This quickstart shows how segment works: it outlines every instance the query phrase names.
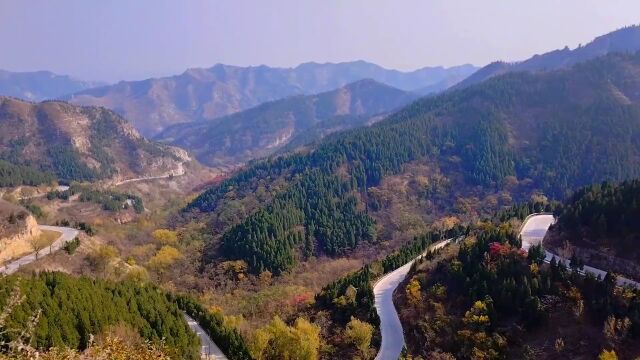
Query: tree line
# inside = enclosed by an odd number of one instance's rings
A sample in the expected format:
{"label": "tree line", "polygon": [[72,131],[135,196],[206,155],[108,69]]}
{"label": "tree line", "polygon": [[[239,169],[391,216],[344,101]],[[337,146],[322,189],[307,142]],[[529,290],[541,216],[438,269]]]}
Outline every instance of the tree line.
{"label": "tree line", "polygon": [[198,323],[207,333],[229,359],[234,360],[249,360],[251,357],[247,345],[242,336],[236,329],[225,324],[221,314],[212,312],[207,310],[193,298],[187,295],[171,295],[167,295],[171,301],[176,303],[178,307],[198,322]]}
{"label": "tree line", "polygon": [[250,270],[257,273],[267,270],[277,275],[295,265],[297,257],[324,254],[332,256],[343,255],[357,246],[360,241],[375,241],[374,220],[357,207],[357,201],[353,193],[352,184],[335,176],[316,170],[307,172],[295,179],[286,190],[276,196],[271,203],[257,211],[239,224],[234,226],[222,236],[222,253],[230,258],[245,260],[249,265]]}
{"label": "tree line", "polygon": [[176,352],[176,359],[199,359],[198,338],[188,327],[178,306],[172,302],[155,286],[124,282],[115,283],[98,279],[76,278],[60,273],[41,273],[28,277],[14,275],[0,278],[0,303],[4,308],[10,300],[13,293],[17,290],[22,300],[4,320],[4,327],[0,333],[1,340],[6,342],[33,327],[33,334],[29,344],[38,349],[48,349],[53,347],[85,350],[90,344],[91,336],[101,334],[107,327],[124,323],[137,330],[142,338],[158,343],[162,341]]}
{"label": "tree line", "polygon": [[558,218],[557,225],[558,230],[571,240],[578,241],[585,238],[599,246],[612,248],[615,252],[623,257],[632,257],[638,254],[638,245],[640,245],[640,225],[638,221],[640,217],[640,180],[635,179],[618,183],[605,182],[588,186],[578,190],[569,198],[563,204],[555,213]]}

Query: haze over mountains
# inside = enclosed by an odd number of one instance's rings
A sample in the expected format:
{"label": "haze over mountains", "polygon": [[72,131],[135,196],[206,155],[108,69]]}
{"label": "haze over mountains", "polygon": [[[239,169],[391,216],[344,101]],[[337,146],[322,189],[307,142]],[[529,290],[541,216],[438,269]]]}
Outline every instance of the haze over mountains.
{"label": "haze over mountains", "polygon": [[[640,291],[616,288],[616,275],[597,277],[571,270],[584,260],[640,280],[640,152],[640,26],[612,32],[574,50],[556,50],[515,64],[496,62],[478,71],[471,65],[400,72],[362,61],[334,64],[305,63],[293,68],[219,66],[188,70],[180,75],[85,88],[66,77],[37,73],[11,77],[6,88],[21,96],[41,99],[58,92],[61,99],[34,102],[0,94],[0,251],[18,233],[25,249],[0,257],[0,359],[60,358],[107,358],[117,353],[104,346],[112,341],[125,357],[197,360],[218,347],[230,360],[287,359],[323,360],[336,359],[599,359],[615,350],[621,359],[640,359]],[[54,229],[69,236],[62,249],[23,234],[25,218],[44,233]],[[545,257],[550,246],[574,255],[571,267]],[[554,220],[551,211],[558,215],[553,243],[542,237]],[[232,25],[254,26],[243,13]],[[156,29],[146,27],[154,41],[161,40]],[[195,43],[192,38],[176,35],[174,41]],[[48,245],[49,255],[39,259],[38,251]],[[98,67],[93,58],[78,65]],[[619,186],[604,183],[634,179]],[[7,259],[20,265],[2,267]],[[156,7],[143,7],[145,15]],[[6,268],[17,273],[5,277]]]}
{"label": "haze over mountains", "polygon": [[[128,123],[121,116],[107,109],[94,107],[81,107],[58,101],[49,101],[36,104],[7,97],[0,97],[0,159],[18,167],[54,173],[58,179],[68,180],[91,181],[103,179],[112,179],[119,180],[133,177],[156,176],[180,171],[182,163],[189,159],[183,150],[155,143],[145,139]],[[9,171],[18,171],[14,168]]]}
{"label": "haze over mountains", "polygon": [[491,77],[509,72],[520,71],[527,71],[531,72],[542,71],[571,67],[572,65],[614,52],[634,52],[640,50],[640,26],[629,26],[598,37],[586,45],[578,47],[572,50],[567,47],[563,49],[551,51],[540,55],[536,55],[524,61],[511,63],[500,61],[494,62],[480,69],[472,75],[457,84],[454,88],[461,88],[481,82]]}
{"label": "haze over mountains", "polygon": [[403,72],[385,69],[377,65],[361,61],[329,64],[306,63],[293,68],[272,68],[267,66],[239,67],[220,64],[207,69],[190,69],[179,75],[140,81],[124,81],[113,85],[81,91],[68,98],[70,102],[82,105],[94,105],[107,107],[123,115],[145,136],[154,136],[168,126],[178,123],[207,120],[241,111],[266,102],[296,95],[307,95],[331,90],[362,79],[372,79],[403,90],[430,93],[443,90],[474,72],[476,68],[470,65],[447,68],[438,67],[421,69],[411,72]]}
{"label": "haze over mountains", "polygon": [[104,85],[104,83],[78,80],[65,75],[58,75],[48,71],[26,72],[12,72],[0,70],[0,95],[10,96],[32,101],[40,101],[50,99],[54,99],[86,89],[98,86]]}
{"label": "haze over mountains", "polygon": [[[299,95],[266,103],[244,111],[213,120],[174,125],[168,128],[156,137],[161,140],[189,150],[203,163],[213,166],[223,166],[236,165],[274,152],[286,145],[299,134],[315,126],[322,126],[322,122],[333,119],[330,126],[334,131],[346,129],[363,123],[363,119],[399,108],[417,98],[416,94],[397,89],[372,80],[362,80],[331,91],[309,96]],[[318,136],[333,132],[328,127],[325,131],[321,131]],[[313,135],[307,140],[314,140]]]}

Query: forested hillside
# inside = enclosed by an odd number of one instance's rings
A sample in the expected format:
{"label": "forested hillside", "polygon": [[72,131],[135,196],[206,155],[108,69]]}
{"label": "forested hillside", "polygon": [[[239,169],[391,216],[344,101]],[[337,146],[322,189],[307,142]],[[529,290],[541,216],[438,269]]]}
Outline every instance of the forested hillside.
{"label": "forested hillside", "polygon": [[580,189],[567,199],[563,205],[557,212],[558,222],[551,227],[550,234],[546,241],[546,245],[565,251],[568,256],[575,256],[584,263],[624,274],[632,278],[636,278],[639,269],[638,262],[640,258],[640,227],[638,220],[640,213],[638,206],[640,199],[640,181],[636,179],[616,184],[608,182],[588,186]]}
{"label": "forested hillside", "polygon": [[38,103],[31,103],[7,97],[0,97],[0,182],[1,186],[30,185],[51,182],[54,178],[64,180],[90,181],[102,179],[120,179],[134,177],[160,175],[181,170],[181,164],[189,159],[186,153],[179,149],[155,143],[142,138],[124,119],[115,113],[102,108],[74,106],[63,102],[53,101]]}
{"label": "forested hillside", "polygon": [[[569,69],[540,74],[517,73],[505,75],[467,89],[415,102],[377,125],[344,133],[325,142],[309,153],[289,155],[256,163],[200,195],[185,209],[206,212],[215,211],[224,199],[243,197],[265,187],[284,194],[299,183],[313,183],[312,178],[340,179],[343,185],[336,187],[313,187],[299,194],[308,202],[329,203],[346,191],[365,198],[368,187],[377,185],[384,176],[402,171],[403,165],[415,160],[428,158],[444,163],[456,163],[467,182],[467,186],[496,187],[507,180],[560,197],[578,187],[608,179],[619,180],[637,176],[640,168],[640,114],[637,106],[640,83],[640,54],[628,55],[613,54]],[[258,231],[254,241],[266,244],[284,243],[295,244],[297,240],[288,240],[307,220],[307,213],[293,218],[261,217],[259,211],[241,224],[229,229],[225,237],[233,238],[238,229],[278,225],[279,231]],[[368,232],[351,228],[346,224],[366,224],[360,220],[362,206],[355,201],[342,210],[343,219],[333,221],[328,230],[346,229],[349,238],[356,237],[349,244],[358,244],[358,234],[363,239],[371,238]],[[325,240],[317,231],[309,233],[308,224],[304,234],[314,235],[308,241],[316,253],[342,254],[328,251],[321,245]],[[256,263],[246,252],[229,252],[227,247],[226,255]],[[287,214],[302,214],[306,209],[290,201]],[[273,202],[268,208],[271,215],[279,213]]]}
{"label": "forested hillside", "polygon": [[164,294],[155,287],[131,283],[114,283],[103,280],[94,280],[86,278],[75,278],[59,273],[43,273],[29,277],[12,276],[0,278],[0,302],[3,316],[0,328],[0,342],[21,341],[43,350],[53,347],[78,349],[82,350],[90,346],[91,336],[100,335],[111,327],[123,325],[131,328],[144,339],[158,343],[162,341],[174,352],[173,359],[195,359],[199,357],[197,337],[189,328],[176,304],[170,302]]}
{"label": "forested hillside", "polygon": [[315,95],[291,97],[271,102],[228,116],[213,120],[174,125],[159,134],[156,139],[187,149],[203,163],[213,166],[224,166],[235,165],[276,152],[300,134],[316,126],[323,130],[315,139],[311,133],[306,134],[310,142],[331,131],[330,126],[322,127],[323,123],[334,118],[334,126],[345,129],[357,126],[363,122],[359,117],[367,118],[376,114],[385,113],[398,109],[416,98],[415,94],[409,93],[372,80],[362,80],[338,89]]}
{"label": "forested hillside", "polygon": [[526,253],[521,250],[517,231],[519,223],[506,213],[499,216],[509,222],[486,222],[472,229],[462,242],[458,251],[449,258],[421,261],[409,275],[407,280],[397,292],[395,303],[400,312],[407,343],[407,353],[413,358],[436,359],[594,359],[603,351],[614,351],[622,359],[635,359],[640,353],[638,338],[640,334],[640,292],[629,289],[620,289],[615,286],[615,275],[608,274],[604,279],[597,279],[592,275],[582,276],[552,259],[551,264],[544,264],[541,249],[534,246]]}
{"label": "forested hillside", "polygon": [[640,26],[629,26],[598,37],[588,44],[581,45],[574,49],[565,48],[534,56],[526,60],[519,62],[511,63],[499,61],[490,64],[482,68],[467,78],[455,85],[455,88],[462,88],[479,83],[489,78],[509,72],[525,71],[532,72],[546,71],[570,67],[578,63],[583,62],[611,53],[621,52],[633,53],[640,50]]}

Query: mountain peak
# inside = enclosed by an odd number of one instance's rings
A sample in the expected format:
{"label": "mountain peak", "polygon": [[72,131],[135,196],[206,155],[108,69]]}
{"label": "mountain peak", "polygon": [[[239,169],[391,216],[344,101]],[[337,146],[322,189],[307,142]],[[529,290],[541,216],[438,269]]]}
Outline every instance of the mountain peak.
{"label": "mountain peak", "polygon": [[460,88],[475,84],[497,75],[512,71],[528,71],[533,72],[550,70],[570,67],[578,63],[611,53],[615,52],[632,53],[640,50],[640,26],[634,25],[619,29],[604,35],[599,36],[587,44],[571,49],[567,46],[562,49],[555,50],[542,54],[537,54],[526,60],[518,62],[506,63],[508,62],[494,62],[484,67],[455,86],[455,88]]}

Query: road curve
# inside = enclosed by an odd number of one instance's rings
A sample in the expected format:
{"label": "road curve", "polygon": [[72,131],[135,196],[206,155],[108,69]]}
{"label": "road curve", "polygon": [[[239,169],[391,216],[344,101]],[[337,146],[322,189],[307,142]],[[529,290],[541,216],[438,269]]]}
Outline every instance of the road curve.
{"label": "road curve", "polygon": [[183,313],[184,317],[192,331],[194,331],[200,339],[201,345],[201,359],[212,360],[227,360],[227,358],[216,344],[212,340],[209,336],[194,319],[189,316],[185,313]]}
{"label": "road curve", "polygon": [[57,251],[64,246],[66,242],[73,240],[78,234],[78,230],[72,228],[42,225],[39,225],[39,229],[58,232],[62,235],[49,246],[39,251],[37,257],[35,252],[20,258],[9,263],[4,266],[0,267],[0,274],[11,274],[17,271],[21,267],[33,262],[38,259]]}
{"label": "road curve", "polygon": [[[522,249],[527,250],[533,245],[541,244],[549,228],[555,221],[554,215],[548,214],[534,214],[526,218],[521,230],[520,234],[522,238]],[[596,268],[585,265],[581,273],[584,274],[588,272],[603,278],[606,276],[607,272]],[[545,262],[550,262],[553,257],[569,266],[571,261],[545,250]],[[640,283],[623,277],[618,277],[617,281],[619,286],[629,285],[636,288],[640,288]]]}
{"label": "road curve", "polygon": [[[380,320],[380,328],[382,340],[380,349],[375,359],[378,360],[395,360],[399,358],[405,343],[402,325],[397,312],[393,303],[393,293],[398,286],[406,277],[415,259],[379,279],[373,289],[375,297],[375,307]],[[428,250],[436,250],[442,248],[450,243],[451,238],[430,246]],[[416,258],[423,256],[427,251]]]}

